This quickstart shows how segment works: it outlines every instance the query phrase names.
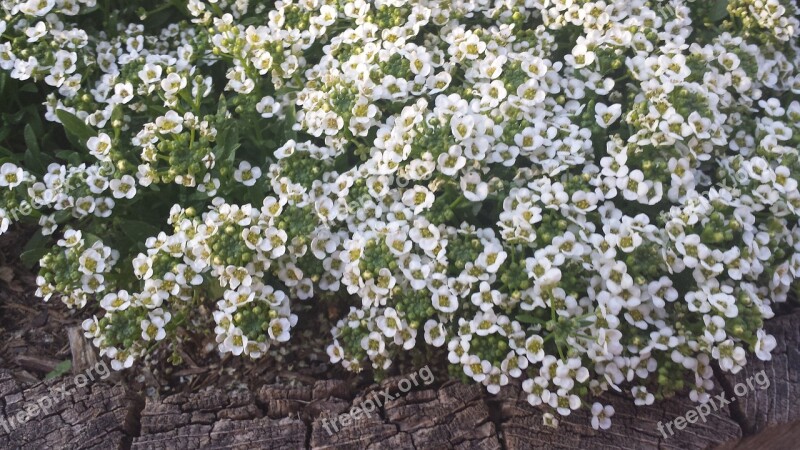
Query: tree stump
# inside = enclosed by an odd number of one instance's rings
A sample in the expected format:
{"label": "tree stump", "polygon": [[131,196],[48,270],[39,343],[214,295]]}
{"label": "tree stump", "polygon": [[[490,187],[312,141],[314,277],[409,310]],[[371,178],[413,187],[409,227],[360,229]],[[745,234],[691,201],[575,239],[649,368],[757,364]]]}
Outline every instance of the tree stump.
{"label": "tree stump", "polygon": [[[0,393],[5,424],[0,424],[0,448],[38,449],[42,448],[189,449],[205,448],[246,449],[383,449],[441,449],[620,448],[646,449],[655,448],[794,448],[800,437],[800,409],[794,408],[800,398],[800,311],[768,321],[767,330],[779,340],[772,361],[764,362],[754,359],[737,375],[716,373],[720,393],[737,401],[669,436],[659,431],[657,424],[669,422],[695,408],[686,393],[648,407],[636,407],[626,393],[607,393],[603,401],[616,407],[612,428],[598,432],[590,427],[588,412],[583,409],[561,418],[558,430],[543,425],[542,411],[529,405],[518,383],[506,387],[497,395],[490,395],[480,386],[451,382],[435,387],[423,385],[404,394],[398,390],[399,376],[356,392],[344,380],[322,380],[312,383],[262,385],[256,392],[210,389],[194,394],[178,394],[158,400],[143,398],[126,387],[99,380],[80,387],[70,375],[22,389],[6,370],[0,370]],[[771,386],[738,396],[735,387],[764,369]],[[15,416],[42,402],[43,398],[57,399],[48,410],[30,414],[30,419],[22,423]],[[377,403],[375,409],[345,424],[340,415],[370,402]]]}

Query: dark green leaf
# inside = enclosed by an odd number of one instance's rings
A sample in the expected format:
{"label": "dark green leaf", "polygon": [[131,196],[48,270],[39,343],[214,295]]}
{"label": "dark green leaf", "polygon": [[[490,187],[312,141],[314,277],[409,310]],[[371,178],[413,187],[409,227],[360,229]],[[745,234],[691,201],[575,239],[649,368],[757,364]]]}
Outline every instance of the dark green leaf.
{"label": "dark green leaf", "polygon": [[0,141],[5,141],[5,140],[10,134],[11,129],[7,126],[3,126],[0,130]]}
{"label": "dark green leaf", "polygon": [[288,140],[297,140],[297,132],[292,127],[295,122],[296,124],[296,112],[294,104],[291,104],[287,109],[287,117],[284,123],[284,137]]}
{"label": "dark green leaf", "polygon": [[37,155],[41,153],[37,137],[31,125],[27,124],[24,129],[24,136],[25,144],[27,145],[28,149],[32,151]]}
{"label": "dark green leaf", "polygon": [[68,150],[60,150],[55,153],[56,157],[69,163],[75,166],[80,165],[82,161],[80,154],[74,151]]}
{"label": "dark green leaf", "polygon": [[728,16],[728,12],[727,8],[728,6],[729,0],[711,0],[714,2],[711,6],[709,14],[709,18],[712,22],[716,22],[723,19]]}
{"label": "dark green leaf", "polygon": [[217,115],[221,118],[223,118],[227,112],[227,102],[226,98],[223,93],[222,95],[221,93],[218,103],[218,108]]}
{"label": "dark green leaf", "polygon": [[26,267],[31,268],[37,264],[43,255],[44,256],[47,252],[48,238],[43,235],[40,229],[35,233],[24,247],[20,256],[21,261]]}
{"label": "dark green leaf", "polygon": [[82,233],[82,236],[84,240],[84,243],[86,247],[90,247],[96,243],[96,242],[101,241],[101,238],[94,234],[90,233]]}
{"label": "dark green leaf", "polygon": [[519,314],[515,316],[515,319],[520,322],[530,324],[540,324],[541,322],[542,321],[533,316],[528,314]]}
{"label": "dark green leaf", "polygon": [[56,112],[57,116],[62,123],[68,135],[71,135],[79,141],[82,147],[86,147],[86,141],[90,138],[96,136],[96,132],[81,119],[69,112],[59,108]]}
{"label": "dark green leaf", "polygon": [[34,93],[38,93],[38,89],[35,83],[24,83],[19,89],[20,92]]}
{"label": "dark green leaf", "polygon": [[216,144],[213,152],[218,161],[226,161],[231,163],[235,160],[236,151],[241,144],[239,140],[239,132],[237,127],[230,122],[231,124],[226,127],[217,135]]}
{"label": "dark green leaf", "polygon": [[3,122],[11,124],[16,124],[20,123],[25,115],[25,110],[19,110],[12,114],[6,113],[3,114]]}
{"label": "dark green leaf", "polygon": [[123,233],[135,244],[143,243],[148,238],[157,235],[160,230],[156,227],[148,223],[141,221],[124,219],[120,221],[119,226]]}

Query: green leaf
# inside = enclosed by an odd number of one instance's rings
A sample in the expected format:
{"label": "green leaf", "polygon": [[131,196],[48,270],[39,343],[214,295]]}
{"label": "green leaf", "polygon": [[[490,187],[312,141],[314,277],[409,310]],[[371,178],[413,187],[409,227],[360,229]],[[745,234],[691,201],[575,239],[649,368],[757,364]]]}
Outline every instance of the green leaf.
{"label": "green leaf", "polygon": [[82,161],[80,154],[74,151],[68,150],[60,150],[55,153],[56,157],[65,161],[69,163],[74,166],[80,165]]}
{"label": "green leaf", "polygon": [[8,113],[3,113],[3,121],[12,124],[16,124],[20,123],[25,115],[25,111],[21,109],[12,114]]}
{"label": "green leaf", "polygon": [[102,242],[101,238],[94,234],[90,233],[82,233],[82,236],[84,240],[84,243],[86,247],[90,247],[99,241]]}
{"label": "green leaf", "polygon": [[55,112],[57,116],[62,123],[68,135],[70,135],[78,140],[81,146],[85,148],[88,139],[97,135],[97,133],[82,120],[73,114],[63,109],[59,109]]}
{"label": "green leaf", "polygon": [[21,252],[20,259],[27,268],[31,268],[37,264],[43,255],[44,256],[47,252],[47,248],[48,238],[43,235],[40,228],[30,239]]}
{"label": "green leaf", "polygon": [[32,151],[37,154],[41,154],[40,149],[35,132],[30,124],[27,124],[24,129],[24,139],[27,146],[29,150],[33,150]]}
{"label": "green leaf", "polygon": [[7,158],[11,161],[9,162],[13,162],[17,163],[19,160],[19,155],[14,153],[9,149],[2,146],[0,146],[0,158]]}
{"label": "green leaf", "polygon": [[41,174],[45,172],[45,166],[37,138],[36,134],[30,124],[27,124],[24,128],[23,134],[25,143],[27,147],[24,156],[24,160],[26,168],[38,174]]}
{"label": "green leaf", "polygon": [[19,89],[20,92],[34,93],[38,93],[38,89],[35,83],[24,83]]}
{"label": "green leaf", "polygon": [[519,314],[515,316],[515,319],[520,322],[530,324],[541,324],[541,320],[529,314]]}
{"label": "green leaf", "polygon": [[715,0],[711,6],[709,14],[709,18],[712,22],[716,22],[721,20],[728,16],[728,12],[727,8],[728,6],[729,0]]}
{"label": "green leaf", "polygon": [[66,360],[56,365],[56,366],[52,371],[45,375],[45,380],[49,379],[56,378],[63,375],[67,373],[71,370],[72,366],[72,360]]}
{"label": "green leaf", "polygon": [[226,161],[233,163],[236,154],[236,150],[240,147],[241,143],[239,139],[239,133],[238,129],[235,125],[231,124],[218,133],[214,150],[214,155],[218,161]]}
{"label": "green leaf", "polygon": [[146,239],[157,235],[160,231],[160,229],[146,222],[135,220],[130,220],[124,219],[119,222],[119,226],[122,232],[135,244],[143,244]]}
{"label": "green leaf", "polygon": [[227,111],[227,100],[223,93],[222,95],[221,93],[219,100],[218,101],[218,107],[217,114],[220,118],[224,118]]}
{"label": "green leaf", "polygon": [[116,120],[122,120],[124,116],[123,110],[121,106],[122,105],[117,104],[114,108],[111,115],[110,120],[112,122]]}
{"label": "green leaf", "polygon": [[285,123],[284,136],[288,140],[297,140],[297,131],[293,130],[293,126],[296,122],[296,112],[295,105],[292,103],[287,109],[287,114]]}

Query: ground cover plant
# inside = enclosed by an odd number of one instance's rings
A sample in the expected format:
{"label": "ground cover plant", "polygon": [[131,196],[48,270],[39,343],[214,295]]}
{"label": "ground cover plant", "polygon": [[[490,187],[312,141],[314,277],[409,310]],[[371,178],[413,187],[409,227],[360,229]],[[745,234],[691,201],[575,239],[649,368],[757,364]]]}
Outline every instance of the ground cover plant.
{"label": "ground cover plant", "polygon": [[[548,422],[579,408],[592,409],[594,428],[608,428],[613,408],[602,406],[603,391],[626,389],[640,406],[688,387],[694,401],[708,401],[714,367],[736,373],[751,356],[768,360],[777,340],[763,332],[763,324],[788,297],[800,272],[800,162],[800,60],[798,8],[796,0],[632,1],[534,0],[357,0],[136,2],[61,0],[1,0],[0,89],[4,97],[0,181],[0,234],[14,222],[35,222],[39,229],[22,257],[40,266],[37,295],[80,309],[103,311],[85,318],[84,330],[116,370],[131,367],[155,349],[179,349],[184,330],[207,333],[221,352],[264,360],[288,342],[298,324],[297,308],[337,304],[343,312],[330,332],[329,359],[352,371],[369,370],[378,378],[396,361],[407,357],[447,359],[452,376],[473,379],[495,393],[512,378],[521,378],[530,403],[547,409]],[[43,96],[41,109],[25,107],[25,95]]]}

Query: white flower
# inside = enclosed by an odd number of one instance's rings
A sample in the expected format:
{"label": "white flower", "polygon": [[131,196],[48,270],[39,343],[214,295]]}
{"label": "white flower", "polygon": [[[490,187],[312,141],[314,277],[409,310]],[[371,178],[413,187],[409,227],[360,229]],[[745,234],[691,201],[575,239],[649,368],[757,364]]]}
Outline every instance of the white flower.
{"label": "white flower", "polygon": [[463,152],[461,147],[457,145],[452,145],[446,153],[440,154],[437,160],[437,169],[443,174],[449,176],[455,176],[459,170],[466,165],[466,159],[462,154]]}
{"label": "white flower", "polygon": [[8,218],[5,209],[1,208],[0,209],[0,235],[4,234],[9,228],[11,224],[11,222]]}
{"label": "white flower", "polygon": [[581,400],[577,395],[569,394],[567,390],[562,389],[558,389],[555,395],[551,395],[548,403],[551,407],[556,409],[559,414],[563,416],[569,416],[572,410],[577,410],[581,405]]}
{"label": "white flower", "polygon": [[769,361],[773,358],[771,352],[776,348],[777,342],[774,336],[766,334],[765,329],[759,329],[757,332],[757,341],[754,347],[754,350],[758,358],[764,361]]}
{"label": "white flower", "polygon": [[482,382],[491,371],[491,364],[485,360],[481,360],[477,355],[469,355],[463,363],[463,369],[465,374],[477,382]]}
{"label": "white flower", "polygon": [[124,83],[117,83],[114,87],[114,95],[111,100],[112,102],[121,104],[125,104],[130,102],[134,97],[134,91],[133,86],[129,81]]}
{"label": "white flower", "polygon": [[167,95],[175,95],[179,91],[186,87],[187,83],[186,79],[177,73],[172,72],[168,74],[160,83],[161,87]]}
{"label": "white flower", "polygon": [[170,110],[163,116],[158,117],[155,121],[155,126],[161,134],[180,133],[183,129],[183,123],[184,119],[177,112]]}
{"label": "white flower", "polygon": [[237,327],[235,327],[228,332],[227,336],[219,346],[221,352],[225,353],[229,352],[237,356],[242,354],[249,341],[248,337],[242,334],[242,330]]}
{"label": "white flower", "polygon": [[115,348],[113,352],[109,351],[107,355],[112,358],[111,361],[111,365],[112,369],[117,371],[129,368],[133,365],[134,359],[134,355],[129,351],[117,351]]}
{"label": "white flower", "polygon": [[385,352],[385,342],[382,335],[377,332],[372,332],[367,335],[363,337],[360,343],[362,349],[366,351],[368,355],[372,358],[381,354]]}
{"label": "white flower", "polygon": [[441,347],[445,342],[447,335],[443,324],[434,320],[428,320],[424,325],[424,334],[426,343],[435,347]]}
{"label": "white flower", "polygon": [[127,291],[123,291],[125,290],[115,293],[110,293],[104,296],[100,303],[100,306],[107,311],[111,312],[125,310],[131,305],[130,296]]}
{"label": "white flower", "polygon": [[459,304],[457,297],[450,292],[445,286],[438,291],[432,294],[432,300],[433,308],[444,313],[451,313],[455,312]]}
{"label": "white flower", "polygon": [[603,103],[597,103],[595,106],[595,118],[598,125],[603,128],[607,128],[619,118],[621,114],[621,104],[614,104],[610,106]]}
{"label": "white flower", "polygon": [[642,386],[635,386],[632,390],[632,394],[634,397],[634,402],[637,406],[641,406],[650,405],[654,403],[655,397],[652,393],[647,392],[646,388]]}
{"label": "white flower", "polygon": [[544,341],[542,337],[538,335],[531,335],[525,342],[525,348],[524,346],[525,355],[529,362],[533,364],[540,362],[544,359],[545,355],[544,350]]}
{"label": "white flower", "polygon": [[262,173],[260,168],[256,166],[252,166],[248,161],[241,161],[238,167],[234,172],[233,177],[236,181],[249,187],[255,185],[256,181],[260,178]]}
{"label": "white flower", "polygon": [[269,96],[264,96],[256,105],[256,110],[262,117],[267,118],[271,118],[277,115],[281,110],[281,104],[276,102],[274,98]]}
{"label": "white flower", "polygon": [[121,199],[121,198],[132,199],[136,194],[136,181],[131,175],[124,175],[118,179],[111,180],[109,184],[114,198]]}
{"label": "white flower", "polygon": [[87,141],[87,147],[90,153],[96,158],[100,160],[108,160],[111,147],[111,138],[105,133],[101,133],[97,136],[90,137]]}
{"label": "white flower", "polygon": [[47,25],[41,21],[36,23],[33,27],[28,27],[25,32],[28,37],[27,42],[31,43],[36,42],[42,37],[47,34]]}
{"label": "white flower", "polygon": [[544,425],[551,428],[558,428],[559,424],[559,420],[551,413],[547,412],[548,413],[544,413],[542,417]]}
{"label": "white flower", "polygon": [[150,319],[146,319],[141,322],[142,334],[142,338],[146,341],[162,341],[166,336],[166,332],[164,328],[165,324],[165,320],[164,317],[156,315],[156,316],[151,315]]}
{"label": "white flower", "polygon": [[414,214],[419,214],[428,209],[432,206],[435,199],[434,195],[427,187],[420,185],[415,185],[410,189],[405,191],[402,198],[403,204],[411,208],[414,208]]}
{"label": "white flower", "polygon": [[0,187],[5,187],[12,189],[20,185],[24,181],[25,173],[22,168],[19,167],[14,164],[6,162],[0,166]]}
{"label": "white flower", "polygon": [[392,308],[387,308],[381,316],[376,319],[376,324],[386,337],[393,338],[401,327],[401,320],[396,311]]}
{"label": "white flower", "polygon": [[269,323],[268,331],[270,338],[279,342],[285,342],[289,340],[290,336],[290,332],[291,324],[288,318],[275,318]]}
{"label": "white flower", "polygon": [[460,186],[464,197],[473,202],[479,202],[485,200],[489,193],[488,183],[482,181],[480,175],[476,172],[468,172],[460,178]]}
{"label": "white flower", "polygon": [[333,365],[339,362],[343,359],[344,349],[339,345],[338,341],[334,341],[334,343],[330,344],[326,349],[327,354],[329,355],[330,361]]}
{"label": "white flower", "polygon": [[141,81],[148,85],[153,84],[157,82],[161,79],[162,71],[162,67],[159,65],[151,63],[146,63],[143,67],[137,74]]}
{"label": "white flower", "polygon": [[75,247],[83,243],[82,234],[80,230],[69,229],[64,231],[63,237],[57,241],[57,245],[62,247],[69,248]]}
{"label": "white flower", "polygon": [[603,405],[597,402],[592,405],[591,411],[592,415],[591,424],[595,430],[600,429],[607,430],[611,425],[611,417],[616,413],[612,405]]}

